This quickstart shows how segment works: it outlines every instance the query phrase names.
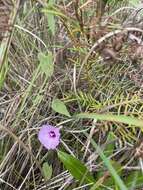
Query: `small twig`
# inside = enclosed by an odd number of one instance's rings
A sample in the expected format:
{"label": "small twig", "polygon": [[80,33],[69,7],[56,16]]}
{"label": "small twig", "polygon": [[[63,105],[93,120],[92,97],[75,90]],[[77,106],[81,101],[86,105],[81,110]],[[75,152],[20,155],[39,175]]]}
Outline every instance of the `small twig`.
{"label": "small twig", "polygon": [[139,166],[124,166],[123,169],[126,170],[132,171],[133,170],[141,170],[141,167]]}
{"label": "small twig", "polygon": [[129,20],[133,20],[133,24],[135,21],[135,19],[137,15],[143,8],[143,6],[140,5],[139,7],[134,9],[134,10],[129,16],[127,20],[125,20],[125,23],[124,21],[123,25],[124,27],[127,23],[128,25]]}
{"label": "small twig", "polygon": [[83,159],[84,160],[87,154],[91,141],[91,139],[95,131],[95,129],[96,125],[93,125],[90,131],[90,133],[87,140],[86,145],[87,143],[86,148],[84,152]]}
{"label": "small twig", "polygon": [[137,37],[133,34],[129,34],[129,39],[133,40],[131,41],[136,41],[139,45],[143,45],[143,43],[142,39],[141,39]]}
{"label": "small twig", "polygon": [[21,26],[15,24],[14,27],[15,27],[29,34],[42,43],[47,50],[47,45],[36,35],[30,31],[26,29]]}
{"label": "small twig", "polygon": [[92,3],[93,0],[87,0],[84,4],[79,7],[79,9],[84,9],[86,7],[91,3]]}

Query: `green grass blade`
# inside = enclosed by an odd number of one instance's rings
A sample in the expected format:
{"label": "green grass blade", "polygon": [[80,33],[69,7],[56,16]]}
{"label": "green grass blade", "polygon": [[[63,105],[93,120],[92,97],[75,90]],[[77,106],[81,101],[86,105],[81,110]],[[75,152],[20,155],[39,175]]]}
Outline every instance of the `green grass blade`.
{"label": "green grass blade", "polygon": [[143,126],[143,120],[131,117],[132,116],[118,115],[108,114],[104,114],[88,113],[79,113],[81,114],[77,114],[76,117],[80,119],[82,118],[95,119],[103,121],[106,120],[104,121],[109,121],[120,122],[125,124],[132,125],[142,128]]}
{"label": "green grass blade", "polygon": [[[105,155],[101,149],[95,142],[92,138],[91,141],[90,139],[91,143],[98,153],[101,158],[108,169],[110,173],[114,179],[116,183],[119,187],[121,190],[128,190],[124,183],[120,177],[117,173],[113,166],[112,166],[111,162]],[[85,134],[88,138],[88,134],[86,133]]]}

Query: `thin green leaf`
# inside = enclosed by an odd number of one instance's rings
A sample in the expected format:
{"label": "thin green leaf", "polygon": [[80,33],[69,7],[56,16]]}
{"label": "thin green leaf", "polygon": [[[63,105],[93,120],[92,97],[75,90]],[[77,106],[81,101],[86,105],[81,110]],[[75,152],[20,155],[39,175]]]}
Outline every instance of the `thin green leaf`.
{"label": "thin green leaf", "polygon": [[113,142],[115,139],[116,138],[113,132],[109,132],[106,143],[107,144],[104,150],[104,152],[107,157],[111,156],[114,150],[115,144]]}
{"label": "thin green leaf", "polygon": [[[55,27],[56,29],[55,19],[54,15],[50,13],[46,13],[48,20],[48,25],[53,35],[55,35]],[[49,0],[48,5],[49,6],[53,6],[55,2],[53,1],[55,0]]]}
{"label": "thin green leaf", "polygon": [[42,101],[43,97],[43,95],[36,95],[38,96],[34,97],[33,102],[34,105],[36,105],[40,102]]}
{"label": "thin green leaf", "polygon": [[132,171],[132,172],[126,179],[126,184],[128,188],[133,190],[133,189],[141,187],[143,184],[143,175],[141,171]]}
{"label": "thin green leaf", "polygon": [[58,156],[60,160],[61,160],[65,167],[71,174],[74,178],[85,183],[95,183],[95,180],[85,165],[80,162],[79,160],[72,156],[64,152],[58,151]]}
{"label": "thin green leaf", "polygon": [[49,52],[48,55],[46,55],[43,53],[39,53],[38,58],[40,62],[40,64],[41,72],[46,74],[48,76],[46,77],[51,77],[52,76],[54,71],[53,56],[51,52]]}
{"label": "thin green leaf", "polygon": [[[101,148],[97,145],[93,139],[89,140],[91,141],[91,143],[95,148],[101,158],[108,169],[110,173],[114,179],[116,183],[119,187],[121,190],[127,190],[127,188],[122,180],[115,169],[112,165],[110,160],[106,157]],[[87,137],[88,137],[88,134],[85,132],[84,132]]]}
{"label": "thin green leaf", "polygon": [[[118,176],[122,176],[123,169],[120,163],[117,162],[113,160],[110,160],[111,163],[116,172],[117,172]],[[111,177],[107,180],[105,181],[104,185],[109,186],[111,187],[116,186],[118,185],[114,179],[114,178],[111,174]]]}
{"label": "thin green leaf", "polygon": [[76,117],[79,118],[84,118],[95,119],[103,121],[101,120],[105,121],[103,120],[110,121],[121,122],[129,125],[133,125],[141,128],[143,127],[143,120],[131,117],[131,116],[120,115],[104,114],[88,113],[79,113],[81,114],[77,114]]}
{"label": "thin green leaf", "polygon": [[42,167],[43,175],[44,173],[44,178],[47,180],[51,179],[52,173],[52,166],[48,166],[50,165],[46,162],[45,162]]}
{"label": "thin green leaf", "polygon": [[5,80],[8,72],[9,67],[8,64],[8,59],[6,55],[4,62],[5,61],[1,68],[0,73],[0,89],[3,87],[4,83]]}
{"label": "thin green leaf", "polygon": [[52,15],[61,17],[65,19],[69,19],[68,20],[70,19],[65,15],[60,12],[53,10],[43,9],[42,11],[43,13],[52,14]]}
{"label": "thin green leaf", "polygon": [[52,108],[54,111],[67,116],[70,117],[70,114],[67,109],[64,103],[59,99],[54,99],[52,102]]}
{"label": "thin green leaf", "polygon": [[47,12],[48,24],[50,29],[53,35],[55,34],[55,27],[56,29],[55,19],[53,15],[52,14],[48,14]]}
{"label": "thin green leaf", "polygon": [[[97,182],[92,186],[90,190],[94,190],[98,188],[98,190],[103,190],[104,188],[103,189],[102,185],[110,187],[111,187],[113,190],[116,184],[114,179],[111,174],[111,176],[109,176],[103,180],[102,181],[104,174],[105,176],[105,170],[102,171],[99,171],[97,174]],[[116,170],[117,174],[121,176],[123,169],[122,171],[122,167],[118,162],[111,160],[110,161],[111,163],[115,170]]]}

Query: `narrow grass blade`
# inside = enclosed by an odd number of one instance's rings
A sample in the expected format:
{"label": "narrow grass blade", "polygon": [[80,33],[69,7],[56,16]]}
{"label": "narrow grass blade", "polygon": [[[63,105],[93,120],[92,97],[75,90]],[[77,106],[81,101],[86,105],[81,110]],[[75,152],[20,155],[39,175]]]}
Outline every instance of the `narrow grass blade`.
{"label": "narrow grass blade", "polygon": [[[119,187],[121,190],[128,190],[124,183],[120,177],[117,172],[112,165],[111,162],[105,155],[101,149],[96,143],[93,139],[91,139],[91,143],[98,153],[101,158],[108,169],[110,173],[114,179],[116,183]],[[85,133],[86,137],[88,137],[88,135],[89,134]]]}
{"label": "narrow grass blade", "polygon": [[81,119],[82,118],[96,119],[98,120],[105,121],[103,120],[107,121],[111,121],[124,123],[129,125],[133,125],[141,128],[143,127],[143,120],[131,117],[132,116],[118,115],[108,114],[104,114],[88,113],[79,113],[81,114],[77,114],[76,117],[77,118]]}

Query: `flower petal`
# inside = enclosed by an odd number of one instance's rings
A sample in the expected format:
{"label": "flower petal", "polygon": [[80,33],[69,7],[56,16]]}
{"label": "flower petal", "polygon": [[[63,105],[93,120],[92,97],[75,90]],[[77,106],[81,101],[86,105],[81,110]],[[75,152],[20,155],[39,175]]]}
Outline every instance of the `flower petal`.
{"label": "flower petal", "polygon": [[[55,128],[54,126],[48,125],[43,125],[40,130],[38,136],[38,138],[42,145],[49,150],[52,149],[54,149],[59,145],[60,141],[60,132],[59,128]],[[55,136],[53,137],[49,134],[52,132],[56,133],[55,134]]]}

